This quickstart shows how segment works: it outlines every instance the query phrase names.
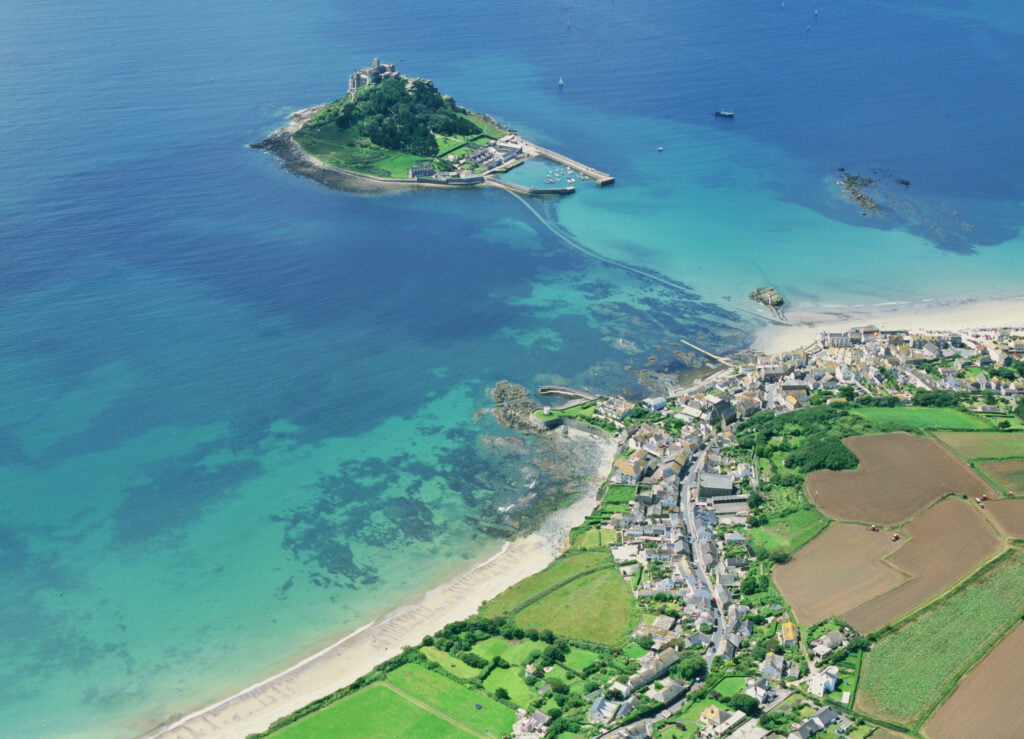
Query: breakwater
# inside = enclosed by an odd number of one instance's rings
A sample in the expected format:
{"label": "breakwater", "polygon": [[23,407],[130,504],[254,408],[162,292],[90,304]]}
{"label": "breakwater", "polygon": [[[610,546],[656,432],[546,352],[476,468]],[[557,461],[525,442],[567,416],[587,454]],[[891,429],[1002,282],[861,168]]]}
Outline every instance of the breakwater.
{"label": "breakwater", "polygon": [[592,178],[597,186],[604,186],[613,184],[616,180],[612,175],[595,169],[570,158],[557,152],[533,144],[529,144],[535,154],[576,170]]}
{"label": "breakwater", "polygon": [[507,191],[523,195],[533,196],[556,195],[568,195],[575,192],[575,186],[545,188],[529,187],[497,179],[487,178],[486,183],[492,186],[498,187]]}

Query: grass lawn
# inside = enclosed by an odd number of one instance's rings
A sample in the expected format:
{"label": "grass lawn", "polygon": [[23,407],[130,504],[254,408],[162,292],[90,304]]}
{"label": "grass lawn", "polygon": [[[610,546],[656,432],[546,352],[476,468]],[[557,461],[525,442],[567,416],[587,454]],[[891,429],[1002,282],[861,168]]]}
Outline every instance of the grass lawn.
{"label": "grass lawn", "polygon": [[713,690],[721,695],[725,698],[728,698],[739,692],[745,691],[746,686],[746,677],[734,676],[723,678],[723,679],[713,687]]}
{"label": "grass lawn", "polygon": [[525,684],[521,675],[522,671],[520,667],[498,668],[493,670],[484,682],[484,687],[493,694],[499,687],[503,687],[508,693],[511,700],[519,706],[526,707],[537,695],[535,691]]}
{"label": "grass lawn", "polygon": [[382,683],[376,683],[344,699],[328,706],[275,733],[284,739],[318,739],[329,736],[356,736],[371,739],[400,739],[415,736],[461,739],[475,736],[399,695]]}
{"label": "grass lawn", "polygon": [[577,672],[581,672],[599,659],[600,656],[591,651],[573,647],[563,662],[567,667]]}
{"label": "grass lawn", "polygon": [[420,651],[430,660],[438,664],[448,672],[457,677],[469,679],[475,677],[479,674],[480,670],[471,666],[460,660],[432,646],[421,647]]}
{"label": "grass lawn", "polygon": [[800,510],[775,520],[764,526],[753,529],[749,532],[752,543],[763,546],[767,549],[780,548],[789,553],[793,553],[816,536],[828,525],[829,521],[817,508],[813,507]]}
{"label": "grass lawn", "polygon": [[914,406],[889,408],[874,407],[857,408],[854,412],[879,425],[884,430],[910,429],[914,430],[929,429],[969,430],[976,429],[988,429],[992,427],[978,416],[950,408],[915,407]]}
{"label": "grass lawn", "polygon": [[524,603],[547,590],[574,579],[587,570],[612,563],[610,551],[599,549],[561,557],[544,570],[516,584],[481,607],[481,615],[491,618],[507,614],[516,610]]}
{"label": "grass lawn", "polygon": [[617,503],[630,502],[635,498],[636,490],[635,486],[615,484],[608,487],[605,493],[603,501],[611,503]]}
{"label": "grass lawn", "polygon": [[521,665],[525,664],[530,653],[541,650],[547,645],[540,641],[526,640],[519,642],[511,642],[501,637],[492,637],[474,645],[471,651],[488,660],[496,656],[501,656],[512,665]]}
{"label": "grass lawn", "polygon": [[622,651],[628,656],[637,659],[650,651],[636,644],[631,644]]}
{"label": "grass lawn", "polygon": [[919,725],[952,688],[959,676],[984,655],[991,646],[1021,615],[1020,585],[1024,578],[1024,551],[1016,549],[945,598],[935,603],[913,619],[878,640],[865,658],[857,695],[858,708],[874,715],[909,725]]}
{"label": "grass lawn", "polygon": [[[638,622],[638,611],[631,592],[614,566],[585,575],[557,588],[515,614],[515,623],[524,628],[550,629],[561,636],[612,645],[620,643]],[[600,604],[600,607],[581,607],[581,604]]]}
{"label": "grass lawn", "polygon": [[510,708],[495,701],[483,693],[473,690],[442,675],[415,664],[407,664],[388,674],[387,682],[441,713],[477,731],[498,736],[510,733],[517,714]]}

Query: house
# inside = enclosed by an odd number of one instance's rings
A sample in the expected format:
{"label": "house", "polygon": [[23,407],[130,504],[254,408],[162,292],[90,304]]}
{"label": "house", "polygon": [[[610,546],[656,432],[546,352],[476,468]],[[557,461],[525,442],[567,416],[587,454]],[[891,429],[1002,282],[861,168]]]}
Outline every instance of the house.
{"label": "house", "polygon": [[759,665],[762,676],[771,679],[781,679],[785,673],[786,661],[782,656],[769,653]]}
{"label": "house", "polygon": [[839,666],[833,665],[821,670],[813,673],[808,677],[807,686],[810,693],[819,697],[823,697],[834,690],[838,681]]}
{"label": "house", "polygon": [[830,653],[844,644],[845,640],[842,634],[837,630],[832,630],[812,642],[812,652],[816,657],[820,658]]}
{"label": "house", "polygon": [[706,707],[700,714],[700,720],[705,723],[705,729],[700,733],[704,736],[715,737],[724,735],[730,731],[738,724],[746,719],[746,714],[741,711],[730,712],[713,704]]}
{"label": "house", "polygon": [[671,702],[681,695],[686,690],[684,685],[672,679],[668,679],[663,682],[661,688],[652,687],[647,691],[646,695],[656,702],[666,704]]}
{"label": "house", "polygon": [[670,667],[679,661],[679,654],[674,650],[670,649],[662,652],[628,679],[628,685],[634,692],[667,674]]}
{"label": "house", "polygon": [[549,716],[540,711],[536,711],[532,714],[527,714],[522,716],[513,726],[513,735],[522,739],[526,739],[534,737],[541,737],[545,735],[547,725],[551,720]]}
{"label": "house", "polygon": [[588,712],[588,718],[591,723],[607,723],[612,722],[621,704],[608,699],[602,695],[595,699]]}
{"label": "house", "polygon": [[413,166],[408,169],[408,177],[411,179],[416,179],[433,176],[436,173],[434,167],[427,165],[421,166]]}
{"label": "house", "polygon": [[837,721],[839,717],[838,713],[831,706],[827,706],[818,710],[810,717],[791,732],[786,739],[805,739],[823,730],[828,726]]}
{"label": "house", "polygon": [[666,405],[666,399],[663,397],[654,397],[650,398],[644,398],[642,402],[644,408],[650,411],[660,411],[664,409]]}
{"label": "house", "polygon": [[781,636],[780,640],[784,647],[788,647],[796,645],[799,640],[799,634],[797,626],[793,622],[787,621],[780,625]]}
{"label": "house", "polygon": [[771,702],[774,698],[774,690],[772,685],[764,678],[752,679],[747,681],[746,694],[751,697],[755,698],[760,703],[765,704]]}

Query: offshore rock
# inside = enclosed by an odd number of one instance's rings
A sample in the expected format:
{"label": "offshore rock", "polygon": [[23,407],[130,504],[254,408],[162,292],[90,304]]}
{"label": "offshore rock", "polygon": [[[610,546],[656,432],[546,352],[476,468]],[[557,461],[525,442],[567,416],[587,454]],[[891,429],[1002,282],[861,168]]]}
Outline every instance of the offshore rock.
{"label": "offshore rock", "polygon": [[539,406],[530,399],[529,392],[525,387],[504,380],[497,383],[490,393],[496,405],[494,414],[501,426],[525,433],[536,434],[548,431],[546,427],[533,413]]}
{"label": "offshore rock", "polygon": [[771,286],[765,286],[754,289],[749,295],[750,299],[767,306],[771,308],[777,308],[783,305],[784,301],[783,297]]}

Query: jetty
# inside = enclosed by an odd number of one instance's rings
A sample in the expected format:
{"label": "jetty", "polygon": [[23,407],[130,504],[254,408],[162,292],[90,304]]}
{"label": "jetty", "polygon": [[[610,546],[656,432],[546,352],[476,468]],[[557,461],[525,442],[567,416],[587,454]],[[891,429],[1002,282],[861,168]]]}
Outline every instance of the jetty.
{"label": "jetty", "polygon": [[545,385],[539,387],[539,393],[542,395],[554,394],[577,398],[585,400],[592,400],[598,397],[588,392],[571,388],[561,386]]}
{"label": "jetty", "polygon": [[733,366],[733,362],[728,358],[715,354],[696,345],[686,340],[680,338],[679,341],[683,344],[697,351],[722,364],[729,366]]}
{"label": "jetty", "polygon": [[575,187],[571,186],[561,187],[529,187],[490,177],[486,177],[486,184],[504,189],[508,191],[524,195],[534,196],[555,195],[568,195],[576,192]]}
{"label": "jetty", "polygon": [[529,146],[537,156],[545,158],[573,169],[592,178],[597,186],[604,186],[613,184],[616,180],[612,175],[595,169],[552,150],[530,143]]}

